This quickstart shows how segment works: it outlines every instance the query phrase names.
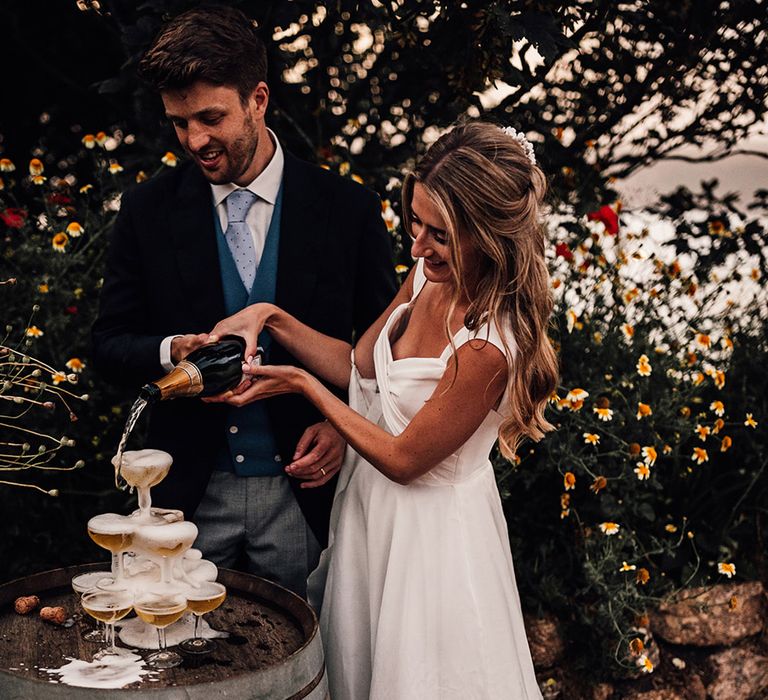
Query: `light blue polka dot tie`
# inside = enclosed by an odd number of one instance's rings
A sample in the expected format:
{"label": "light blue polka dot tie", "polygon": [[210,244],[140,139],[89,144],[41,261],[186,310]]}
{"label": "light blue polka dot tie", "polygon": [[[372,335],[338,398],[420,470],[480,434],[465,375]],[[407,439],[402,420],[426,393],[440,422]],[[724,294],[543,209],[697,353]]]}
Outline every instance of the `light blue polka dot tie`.
{"label": "light blue polka dot tie", "polygon": [[258,197],[250,191],[245,189],[238,189],[229,194],[226,199],[228,224],[225,234],[225,238],[239,274],[246,290],[250,293],[256,275],[256,264],[255,251],[251,232],[245,220],[247,213]]}

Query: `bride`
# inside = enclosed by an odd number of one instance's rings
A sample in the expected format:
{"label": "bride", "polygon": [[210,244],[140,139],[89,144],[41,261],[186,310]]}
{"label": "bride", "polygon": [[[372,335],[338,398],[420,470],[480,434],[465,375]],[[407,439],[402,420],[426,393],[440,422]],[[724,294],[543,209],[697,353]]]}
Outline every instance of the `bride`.
{"label": "bride", "polygon": [[[331,544],[324,554],[327,571],[320,621],[333,700],[527,699],[540,697],[523,624],[505,521],[489,455],[498,438],[502,455],[511,459],[521,438],[539,439],[551,427],[542,413],[557,380],[557,359],[546,333],[552,303],[538,210],[547,184],[528,141],[513,130],[473,121],[455,128],[435,142],[403,185],[404,225],[412,239],[412,256],[419,260],[384,315],[360,338],[351,354],[349,344],[317,333],[273,305],[256,304],[217,324],[211,336],[233,333],[246,337],[248,354],[255,352],[258,333],[264,328],[320,379],[350,391],[350,406],[342,402],[312,374],[296,367],[243,365],[253,380],[218,398],[236,406],[288,392],[301,393],[323,413],[351,447],[341,471],[331,522]],[[322,468],[310,474],[290,465],[285,470],[311,488],[332,476]]]}

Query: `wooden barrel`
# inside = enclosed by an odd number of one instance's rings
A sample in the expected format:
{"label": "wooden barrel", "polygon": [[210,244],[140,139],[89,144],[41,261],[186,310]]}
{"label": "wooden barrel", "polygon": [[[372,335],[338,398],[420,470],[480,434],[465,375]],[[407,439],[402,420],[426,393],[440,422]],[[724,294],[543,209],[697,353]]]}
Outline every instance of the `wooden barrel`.
{"label": "wooden barrel", "polygon": [[64,606],[69,616],[80,611],[70,583],[73,576],[88,571],[103,569],[105,564],[89,564],[44,572],[0,585],[0,699],[5,700],[54,700],[59,698],[98,699],[113,697],[164,700],[216,700],[220,698],[243,700],[329,700],[322,646],[315,614],[306,602],[291,592],[264,579],[220,568],[218,580],[228,587],[228,596],[224,604],[205,618],[213,628],[230,632],[229,638],[216,640],[216,650],[202,657],[186,657],[181,667],[157,672],[153,682],[144,680],[117,690],[75,687],[52,681],[58,677],[44,670],[58,668],[73,658],[89,661],[100,646],[83,640],[81,634],[94,622],[84,615],[68,628],[43,622],[36,611],[23,616],[14,611],[14,600],[20,596],[37,594],[43,606]]}

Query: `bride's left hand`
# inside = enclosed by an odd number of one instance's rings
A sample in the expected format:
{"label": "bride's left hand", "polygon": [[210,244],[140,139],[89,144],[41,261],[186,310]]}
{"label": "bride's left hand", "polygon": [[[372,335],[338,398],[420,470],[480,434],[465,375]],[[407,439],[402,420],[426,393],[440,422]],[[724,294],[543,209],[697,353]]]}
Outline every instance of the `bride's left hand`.
{"label": "bride's left hand", "polygon": [[288,393],[300,393],[306,373],[304,370],[291,366],[263,365],[253,365],[243,364],[243,374],[252,381],[245,381],[233,389],[218,395],[201,399],[204,401],[212,403],[220,402],[235,406],[242,406],[263,399]]}

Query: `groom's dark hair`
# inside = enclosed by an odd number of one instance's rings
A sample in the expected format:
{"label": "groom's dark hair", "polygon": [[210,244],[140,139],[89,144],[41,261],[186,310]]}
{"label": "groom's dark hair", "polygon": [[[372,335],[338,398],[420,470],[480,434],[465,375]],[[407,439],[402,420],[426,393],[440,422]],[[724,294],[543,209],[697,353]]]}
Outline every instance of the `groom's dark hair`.
{"label": "groom's dark hair", "polygon": [[164,26],[139,62],[139,76],[159,91],[184,88],[198,81],[203,81],[216,85],[225,85],[237,88],[241,101],[245,102],[259,82],[266,81],[267,73],[266,49],[256,30],[255,22],[238,9],[220,5],[195,8],[177,16]]}

